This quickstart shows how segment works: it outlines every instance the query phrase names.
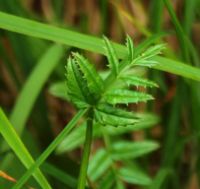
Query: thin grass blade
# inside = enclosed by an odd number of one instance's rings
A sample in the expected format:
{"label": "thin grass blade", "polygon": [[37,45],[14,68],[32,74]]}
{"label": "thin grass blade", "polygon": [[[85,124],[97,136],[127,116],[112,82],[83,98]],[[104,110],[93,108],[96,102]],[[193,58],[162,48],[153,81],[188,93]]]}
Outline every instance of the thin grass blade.
{"label": "thin grass blade", "polygon": [[52,45],[47,51],[40,60],[32,72],[30,76],[27,80],[17,99],[17,101],[11,114],[10,119],[11,122],[14,126],[18,134],[21,135],[25,126],[27,120],[29,116],[37,98],[45,82],[54,69],[55,67],[58,63],[63,54],[64,50],[62,46],[60,45]]}
{"label": "thin grass blade", "polygon": [[[11,31],[39,38],[53,41],[76,47],[94,52],[106,55],[106,51],[105,50],[103,41],[99,38],[92,36],[81,34],[80,33],[64,29],[34,21],[23,18],[0,12],[0,28]],[[162,58],[161,64],[156,65],[152,68],[168,72],[182,76],[188,78],[195,80],[200,81],[200,69],[190,66],[186,66],[184,62],[177,61],[167,58]],[[112,43],[116,51],[118,58],[124,58],[128,56],[126,49],[126,47],[115,43]],[[177,66],[174,67],[175,61],[179,67],[183,68],[181,69],[177,68]],[[159,59],[154,57],[153,60],[157,60]]]}
{"label": "thin grass blade", "polygon": [[[30,154],[21,140],[18,135],[9,121],[1,108],[0,109],[0,132],[8,144],[15,153],[20,160],[25,166],[26,168],[30,168],[34,161]],[[34,173],[33,175],[34,177],[43,189],[51,189],[51,187],[50,185],[44,176],[38,168],[37,168]]]}
{"label": "thin grass blade", "polygon": [[24,175],[23,175],[12,189],[20,189],[26,182],[29,178],[38,168],[49,156],[55,149],[63,140],[66,136],[73,128],[82,116],[86,113],[87,109],[83,109],[79,111],[73,118],[65,127],[63,130],[54,140],[40,156],[35,162],[35,163],[31,165],[31,166]]}

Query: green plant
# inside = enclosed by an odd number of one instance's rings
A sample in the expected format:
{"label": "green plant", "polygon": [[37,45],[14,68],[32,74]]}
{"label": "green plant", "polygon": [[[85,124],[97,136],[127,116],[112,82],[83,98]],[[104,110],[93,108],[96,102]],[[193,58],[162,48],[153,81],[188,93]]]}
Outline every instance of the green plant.
{"label": "green plant", "polygon": [[[92,134],[93,143],[88,170],[88,187],[93,189],[120,189],[133,187],[126,183],[138,184],[137,188],[160,189],[173,188],[191,188],[196,182],[198,186],[200,172],[199,165],[199,118],[200,98],[199,83],[191,80],[200,81],[199,59],[196,27],[199,23],[199,1],[195,0],[179,2],[181,6],[175,6],[179,9],[172,8],[176,2],[168,0],[159,1],[153,0],[147,5],[141,1],[134,2],[129,0],[122,4],[120,0],[116,4],[118,9],[110,11],[112,7],[109,1],[102,0],[97,3],[95,11],[99,9],[102,23],[95,19],[95,24],[103,28],[95,35],[100,36],[105,33],[116,39],[122,39],[127,32],[133,35],[139,45],[134,48],[135,57],[142,53],[149,46],[164,41],[168,43],[164,56],[155,56],[151,59],[156,62],[148,72],[148,76],[159,85],[159,90],[154,89],[150,90],[156,100],[144,107],[150,112],[159,112],[159,117],[151,113],[133,113],[137,121],[133,125],[119,126],[111,126],[110,121],[113,116],[107,115],[106,124],[102,120],[106,115],[98,114],[99,109],[94,108],[95,112],[93,119]],[[73,156],[84,143],[87,126],[87,118],[90,106],[84,101],[74,103],[81,109],[62,130],[64,124],[69,121],[68,115],[74,110],[68,103],[71,99],[66,93],[66,82],[64,78],[62,61],[59,60],[64,54],[67,44],[67,54],[77,48],[84,54],[84,50],[106,55],[105,41],[97,37],[90,35],[90,14],[83,12],[81,16],[77,17],[79,21],[70,25],[62,21],[71,15],[64,6],[65,1],[46,1],[54,6],[47,7],[44,12],[33,7],[28,10],[26,1],[13,0],[1,2],[0,23],[1,32],[0,55],[0,63],[3,67],[0,72],[5,70],[8,77],[0,73],[0,105],[4,111],[0,111],[0,132],[2,136],[0,143],[0,169],[18,181],[14,188],[20,188],[28,180],[27,185],[37,188],[76,188],[79,157]],[[132,75],[131,80],[125,77],[111,86],[115,86],[138,91],[132,82],[141,84],[141,76],[144,76],[145,69],[140,66],[133,66],[127,72]],[[136,107],[135,105],[113,104],[113,98],[101,99],[112,101],[104,107],[108,112],[111,106],[112,110],[120,109],[128,113]],[[122,60],[119,64],[123,63],[128,56],[128,49],[123,45],[112,42],[117,58]],[[148,11],[136,11],[145,18],[149,18],[146,25],[137,24],[138,20],[137,15],[125,9],[127,4],[135,9],[138,5]],[[110,19],[112,20],[113,13],[118,16],[125,14],[136,21],[125,27],[124,19],[115,19],[115,23],[110,25]],[[50,106],[49,95],[58,106],[61,100],[50,96],[49,92],[55,96],[68,101],[62,104],[62,111],[66,113],[60,115],[60,110]],[[14,184],[2,178],[0,174],[0,187],[11,188]],[[156,138],[162,148],[150,156],[144,155],[159,147],[157,142],[146,140],[146,138]],[[107,85],[106,81],[109,71],[98,71],[99,75]],[[137,129],[144,138],[139,142],[134,142],[132,137],[138,137]],[[166,7],[171,18],[172,24],[165,27],[165,23],[170,22],[170,18],[163,13]],[[94,95],[95,89],[86,95],[94,96],[93,103],[102,98]],[[51,112],[58,119],[63,123],[51,122]],[[180,78],[156,70],[160,70],[184,77]],[[55,133],[54,127],[61,132],[54,140]],[[76,56],[82,56],[76,53],[70,58],[76,62]],[[146,91],[145,87],[138,87],[139,91]],[[53,16],[48,18],[44,15],[49,12]],[[143,130],[156,124],[154,129]],[[48,19],[48,23],[39,23],[37,19],[44,22]],[[151,173],[151,178],[146,174],[147,170]],[[5,93],[9,100],[4,102]],[[48,48],[51,42],[60,44],[52,44],[52,47]],[[83,178],[86,173],[83,166]],[[149,81],[142,81],[148,86]],[[136,33],[132,34],[132,26]],[[91,137],[91,129],[87,136]],[[178,9],[179,17],[175,16]],[[157,129],[162,132],[156,134]],[[72,167],[75,173],[70,172]],[[72,26],[74,31],[68,29]],[[27,180],[32,174],[33,178]],[[50,90],[46,91],[50,84]],[[16,95],[16,103],[13,102]],[[26,175],[22,176],[27,169]],[[87,165],[87,157],[86,162],[82,164]],[[77,2],[77,7],[81,6]],[[157,160],[152,162],[152,158]],[[9,150],[9,146],[13,151]],[[44,152],[40,155],[44,148]]]}
{"label": "green plant", "polygon": [[[79,54],[75,53],[69,59],[66,67],[67,89],[67,93],[70,100],[79,109],[87,108],[88,110],[86,117],[87,123],[86,135],[82,160],[78,184],[78,189],[83,189],[85,187],[90,149],[92,138],[93,123],[97,123],[103,126],[111,125],[115,127],[120,126],[134,125],[135,123],[140,122],[140,115],[130,112],[118,107],[118,105],[127,105],[131,103],[145,102],[154,98],[151,95],[141,92],[129,90],[131,86],[156,87],[157,85],[150,81],[134,76],[129,72],[132,67],[137,66],[144,66],[151,67],[158,63],[150,59],[159,54],[164,46],[162,45],[157,45],[150,48],[143,52],[142,54],[136,55],[134,45],[130,37],[127,37],[126,45],[128,53],[128,57],[120,62],[119,61],[112,45],[106,37],[104,37],[105,48],[109,64],[110,72],[104,81],[89,61]],[[109,146],[109,137],[108,139],[104,133],[106,144],[108,150],[111,150]]]}
{"label": "green plant", "polygon": [[[154,98],[152,96],[143,92],[133,91],[130,87],[136,86],[145,87],[157,87],[157,84],[151,81],[137,77],[132,75],[131,69],[137,66],[144,66],[151,67],[159,63],[151,59],[151,58],[159,54],[165,45],[157,45],[149,48],[141,54],[136,55],[134,45],[130,37],[127,37],[126,45],[128,53],[128,57],[126,59],[119,61],[116,55],[115,50],[112,45],[106,37],[104,37],[104,42],[107,54],[108,62],[108,66],[110,69],[108,76],[103,80],[91,63],[81,55],[73,52],[72,57],[69,57],[66,68],[67,88],[67,95],[70,101],[79,109],[87,111],[86,116],[87,123],[86,130],[86,135],[82,160],[78,182],[78,189],[83,189],[85,186],[87,174],[87,170],[91,144],[92,140],[93,123],[105,126],[112,126],[116,127],[121,126],[125,127],[128,126],[133,126],[143,120],[143,115],[136,113],[130,112],[119,106],[128,105],[131,103],[145,102]],[[112,148],[110,145],[109,138],[105,132],[103,132],[103,136],[105,139],[106,150],[110,151],[116,148],[116,152],[121,150],[120,146],[124,146],[128,145],[130,150],[138,147],[140,148],[144,144],[130,144],[123,141]],[[139,153],[139,156],[144,153],[148,153],[152,150],[157,148],[157,144],[149,143],[147,141],[147,150]],[[19,188],[28,178],[34,170],[33,168],[28,174],[21,178],[15,188]],[[128,181],[126,174],[130,175],[130,170],[126,168],[121,168],[119,174]],[[149,184],[149,179],[146,178],[146,183],[143,174],[139,176],[143,178],[143,184]],[[142,183],[138,181],[134,182],[140,184]],[[138,156],[136,152],[135,156]],[[133,155],[129,156],[133,158]]]}

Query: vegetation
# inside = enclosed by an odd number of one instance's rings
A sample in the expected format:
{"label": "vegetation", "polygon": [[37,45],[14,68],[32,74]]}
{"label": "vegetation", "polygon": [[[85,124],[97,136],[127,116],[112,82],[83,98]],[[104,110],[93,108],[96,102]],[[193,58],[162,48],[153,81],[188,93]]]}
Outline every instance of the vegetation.
{"label": "vegetation", "polygon": [[[198,189],[200,180],[199,163],[199,139],[200,81],[198,32],[199,28],[199,12],[200,4],[199,0],[180,1],[174,6],[170,0],[159,1],[153,0],[147,6],[144,1],[89,1],[81,2],[88,10],[84,12],[76,12],[78,20],[70,21],[74,17],[73,13],[80,5],[75,1],[24,1],[14,0],[12,1],[0,1],[0,23],[1,33],[0,64],[1,68],[0,93],[0,188],[38,188],[49,189],[53,188],[102,189],[121,189],[130,188],[159,189],[172,188]],[[95,38],[90,29],[91,25],[99,28]],[[111,41],[112,37],[120,41],[126,39],[125,46]],[[145,18],[150,17],[148,24],[140,22],[140,16]],[[183,9],[182,13],[178,16],[178,11]],[[100,21],[94,15],[98,13]],[[139,16],[133,11],[140,12]],[[69,22],[65,23],[66,16]],[[166,11],[167,16],[162,13]]]}

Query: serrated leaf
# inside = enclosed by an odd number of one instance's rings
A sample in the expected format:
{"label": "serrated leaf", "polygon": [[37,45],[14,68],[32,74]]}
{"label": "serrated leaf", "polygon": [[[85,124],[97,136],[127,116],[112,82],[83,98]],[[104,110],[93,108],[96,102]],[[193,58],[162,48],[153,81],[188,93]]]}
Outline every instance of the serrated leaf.
{"label": "serrated leaf", "polygon": [[113,106],[104,105],[99,105],[96,109],[95,111],[95,115],[96,121],[105,126],[105,125],[109,125],[117,127],[118,126],[122,126],[133,125],[138,122],[139,122],[139,117],[138,117],[131,112],[128,112],[124,110],[117,108],[111,107]]}
{"label": "serrated leaf", "polygon": [[135,64],[134,62],[134,66],[140,66],[149,67],[149,68],[153,67],[158,64],[158,62],[153,60],[149,60],[142,59],[138,60]]}
{"label": "serrated leaf", "polygon": [[115,89],[108,92],[104,95],[104,99],[107,103],[115,105],[116,104],[127,104],[132,103],[145,102],[149,100],[151,100],[154,98],[150,95],[145,93],[139,92],[123,89]]}
{"label": "serrated leaf", "polygon": [[137,86],[148,87],[158,87],[158,85],[154,82],[150,81],[146,79],[140,78],[142,77],[132,76],[123,76],[119,78],[121,79],[129,85]]}
{"label": "serrated leaf", "polygon": [[95,94],[99,94],[103,91],[104,87],[104,84],[102,79],[97,72],[93,65],[89,63],[89,61],[79,54],[78,53],[74,53],[75,60],[76,60],[84,76],[84,77],[87,81],[88,87],[91,92]]}
{"label": "serrated leaf", "polygon": [[90,104],[93,99],[92,95],[91,95],[89,90],[87,87],[87,83],[85,79],[84,80],[83,75],[80,71],[75,61],[69,57],[68,62],[66,68],[67,74],[66,72],[67,84],[67,92],[70,99],[77,107],[82,108],[87,107],[89,103]]}
{"label": "serrated leaf", "polygon": [[145,185],[143,186],[149,185],[153,182],[152,181],[150,177],[149,177],[144,173],[139,170],[131,169],[127,167],[123,167],[118,170],[118,174],[120,178],[121,179],[126,182],[131,183],[129,184]]}
{"label": "serrated leaf", "polygon": [[107,58],[108,58],[109,66],[111,69],[111,70],[115,75],[115,77],[118,73],[119,62],[114,48],[111,43],[108,39],[107,37],[103,36],[105,46]]}
{"label": "serrated leaf", "polygon": [[116,160],[126,159],[130,159],[139,157],[144,155],[145,154],[149,153],[155,150],[159,147],[158,143],[157,143],[153,141],[142,141],[136,142],[124,141],[120,141],[115,143],[112,145],[112,158]]}
{"label": "serrated leaf", "polygon": [[165,44],[157,44],[159,45],[155,45],[149,48],[144,52],[141,54],[142,57],[146,59],[148,59],[157,55],[161,54],[162,50],[165,48]]}
{"label": "serrated leaf", "polygon": [[128,35],[127,34],[126,41],[126,45],[128,53],[128,58],[131,62],[134,58],[135,54],[135,48],[132,40],[130,36]]}
{"label": "serrated leaf", "polygon": [[157,116],[153,115],[146,114],[142,114],[142,115],[137,116],[140,117],[140,121],[136,123],[133,125],[128,125],[125,127],[116,127],[112,128],[114,127],[108,125],[108,126],[104,128],[104,129],[107,134],[112,136],[121,135],[125,133],[136,131],[148,128],[153,126],[159,122],[159,118]]}
{"label": "serrated leaf", "polygon": [[150,59],[153,58],[155,56],[160,54],[161,52],[165,47],[165,45],[163,44],[158,44],[160,45],[156,45],[149,48],[144,52],[136,57],[131,63],[131,65],[144,66],[150,67],[155,66],[155,65],[159,63],[158,62],[154,60]]}
{"label": "serrated leaf", "polygon": [[112,160],[111,160],[109,155],[107,154],[106,150],[102,148],[98,150],[90,161],[88,169],[88,173],[89,177],[92,181],[95,181],[103,175],[101,174],[104,174],[107,169],[111,166],[112,162]]}
{"label": "serrated leaf", "polygon": [[[115,127],[108,125],[104,128],[103,128],[105,132],[109,135],[114,136],[121,135],[125,133],[136,131],[144,129],[151,127],[156,124],[157,124],[159,120],[157,116],[150,114],[142,114],[138,115],[138,114],[136,115],[140,118],[138,122],[133,125],[128,125],[125,127]],[[86,123],[82,123],[79,127],[76,127],[58,146],[55,153],[60,154],[71,151],[82,145],[85,139],[85,135],[82,134],[86,132]],[[101,124],[99,123],[97,123],[93,125],[93,138],[98,138],[102,136]]]}

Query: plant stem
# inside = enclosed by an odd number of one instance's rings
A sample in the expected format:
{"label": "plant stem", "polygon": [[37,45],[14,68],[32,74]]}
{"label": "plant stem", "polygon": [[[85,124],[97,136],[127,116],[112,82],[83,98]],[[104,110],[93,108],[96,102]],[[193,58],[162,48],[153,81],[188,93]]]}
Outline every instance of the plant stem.
{"label": "plant stem", "polygon": [[90,109],[88,113],[87,127],[86,132],[86,136],[84,145],[84,149],[82,158],[80,172],[79,174],[78,185],[77,189],[85,189],[85,187],[87,176],[87,171],[89,159],[90,151],[92,141],[92,137],[93,121],[93,109]]}

